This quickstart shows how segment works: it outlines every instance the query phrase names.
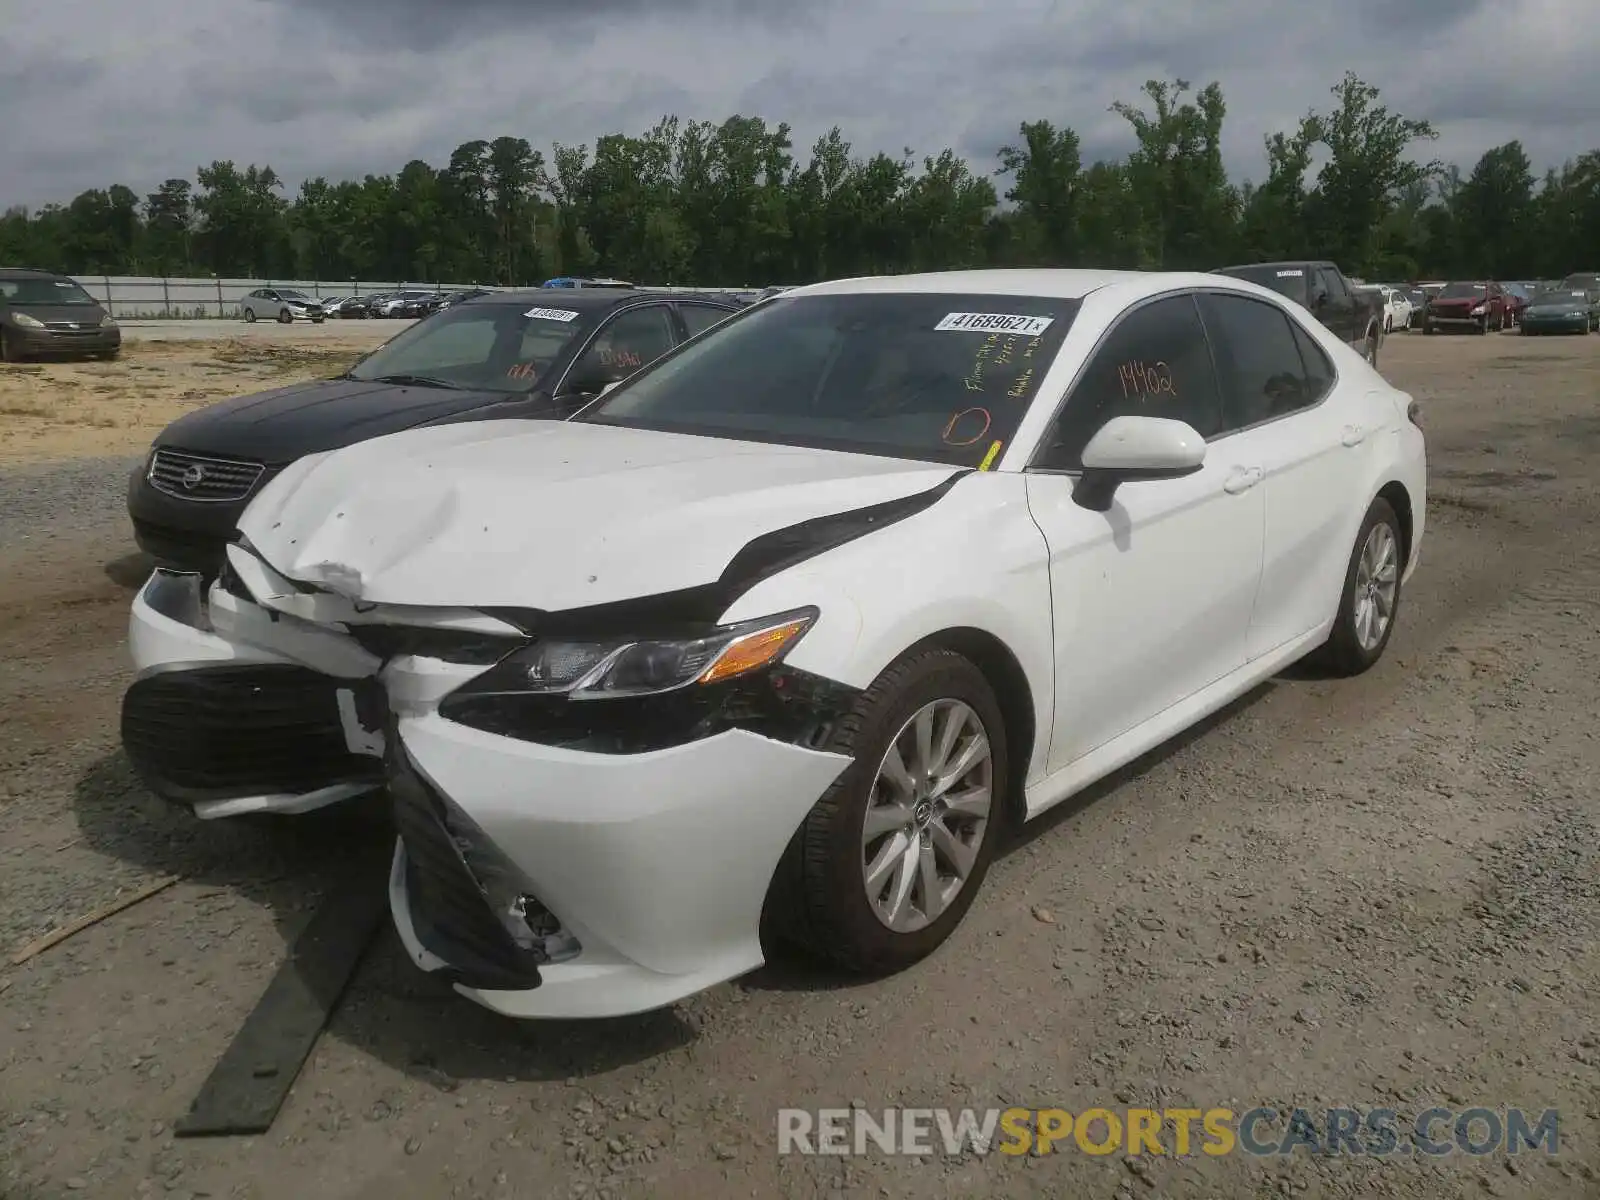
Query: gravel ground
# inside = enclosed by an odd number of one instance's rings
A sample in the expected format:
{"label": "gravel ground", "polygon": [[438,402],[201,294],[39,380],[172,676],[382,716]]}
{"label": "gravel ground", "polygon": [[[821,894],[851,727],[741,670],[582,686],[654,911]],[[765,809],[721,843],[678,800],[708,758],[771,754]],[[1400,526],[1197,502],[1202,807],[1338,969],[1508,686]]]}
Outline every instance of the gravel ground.
{"label": "gravel ground", "polygon": [[21,465],[0,470],[0,550],[34,550],[40,541],[52,541],[100,532],[113,525],[127,529],[126,501],[129,475],[140,461],[140,457],[109,456],[83,458],[63,463]]}
{"label": "gravel ground", "polygon": [[211,319],[207,320],[172,320],[126,321],[120,323],[125,341],[201,341],[243,339],[282,342],[344,341],[352,339],[369,340],[374,346],[392,337],[415,322],[410,320],[385,319],[375,320],[329,320],[319,324],[302,322],[287,326],[261,321],[251,324],[238,320]]}
{"label": "gravel ground", "polygon": [[[183,882],[16,968],[0,966],[0,1195],[438,1200],[443,1197],[872,1196],[1591,1198],[1599,1195],[1600,818],[1594,781],[1600,689],[1600,502],[1592,465],[1600,445],[1600,339],[1398,338],[1387,343],[1385,372],[1424,401],[1434,489],[1423,556],[1386,661],[1359,680],[1331,682],[1294,670],[1030,831],[992,870],[979,901],[949,946],[913,972],[863,986],[777,965],[659,1014],[618,1021],[516,1025],[481,1011],[411,970],[389,934],[368,958],[270,1135],[225,1141],[174,1141],[170,1131],[338,868],[358,825],[202,826],[177,818],[138,788],[116,746],[130,545],[114,507],[126,464],[78,464],[55,475],[0,473],[0,713],[0,941],[15,946],[166,872]],[[1330,1106],[1560,1109],[1561,1152],[1553,1157],[1095,1157],[1073,1150],[1045,1157],[778,1157],[777,1108],[859,1106]]]}

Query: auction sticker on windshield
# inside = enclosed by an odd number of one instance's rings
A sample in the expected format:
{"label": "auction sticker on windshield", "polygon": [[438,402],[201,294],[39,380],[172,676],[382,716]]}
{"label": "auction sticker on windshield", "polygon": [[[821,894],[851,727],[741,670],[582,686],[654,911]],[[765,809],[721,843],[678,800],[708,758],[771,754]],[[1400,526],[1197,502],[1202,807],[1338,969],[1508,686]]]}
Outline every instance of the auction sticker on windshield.
{"label": "auction sticker on windshield", "polygon": [[578,311],[535,307],[524,313],[525,318],[548,320],[563,322],[571,322],[577,319],[579,315]]}
{"label": "auction sticker on windshield", "polygon": [[1027,336],[1039,336],[1054,322],[1052,317],[1028,316],[1009,314],[957,312],[948,314],[933,328],[937,331],[997,332]]}

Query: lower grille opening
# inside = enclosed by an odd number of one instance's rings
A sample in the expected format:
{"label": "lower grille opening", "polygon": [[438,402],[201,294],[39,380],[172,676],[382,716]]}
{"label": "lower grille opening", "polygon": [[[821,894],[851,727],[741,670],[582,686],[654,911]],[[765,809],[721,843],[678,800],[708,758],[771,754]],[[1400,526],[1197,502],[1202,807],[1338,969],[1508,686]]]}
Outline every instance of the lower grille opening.
{"label": "lower grille opening", "polygon": [[121,719],[122,745],[136,771],[158,795],[189,802],[278,793],[299,794],[342,783],[383,783],[381,761],[351,752],[346,741],[336,693],[350,684],[305,668],[287,665],[229,665],[156,674],[135,682],[124,696]]}

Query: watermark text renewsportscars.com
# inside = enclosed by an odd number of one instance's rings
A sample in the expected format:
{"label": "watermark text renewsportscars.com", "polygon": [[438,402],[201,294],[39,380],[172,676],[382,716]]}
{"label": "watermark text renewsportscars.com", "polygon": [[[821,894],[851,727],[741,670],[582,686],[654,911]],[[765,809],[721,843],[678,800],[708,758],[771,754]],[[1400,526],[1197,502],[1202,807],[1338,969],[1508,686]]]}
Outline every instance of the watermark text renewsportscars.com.
{"label": "watermark text renewsportscars.com", "polygon": [[1533,1150],[1552,1155],[1559,1151],[1559,1112],[1478,1106],[1461,1109],[1433,1107],[1408,1117],[1390,1109],[1256,1107],[1239,1113],[1229,1108],[1088,1108],[1076,1112],[1062,1108],[888,1108],[873,1112],[864,1108],[780,1109],[777,1117],[778,1153],[809,1155],[983,1155],[993,1152],[1011,1156],[1072,1151],[1092,1155],[1248,1155],[1262,1157],[1302,1153],[1376,1157],[1517,1154]]}

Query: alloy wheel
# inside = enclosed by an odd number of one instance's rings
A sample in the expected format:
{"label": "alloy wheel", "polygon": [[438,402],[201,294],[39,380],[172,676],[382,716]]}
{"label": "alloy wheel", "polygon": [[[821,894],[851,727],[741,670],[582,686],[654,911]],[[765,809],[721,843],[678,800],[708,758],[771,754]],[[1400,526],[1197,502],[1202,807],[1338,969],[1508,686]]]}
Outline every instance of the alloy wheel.
{"label": "alloy wheel", "polygon": [[957,699],[940,699],[923,706],[905,722],[890,743],[877,772],[862,825],[862,877],[873,912],[884,926],[897,933],[912,933],[927,927],[943,914],[965,886],[982,845],[993,804],[993,755],[988,733],[975,709]]}
{"label": "alloy wheel", "polygon": [[1371,528],[1358,560],[1354,577],[1352,614],[1356,639],[1362,648],[1370,653],[1382,643],[1392,618],[1398,589],[1398,548],[1393,528],[1385,522],[1379,522]]}

